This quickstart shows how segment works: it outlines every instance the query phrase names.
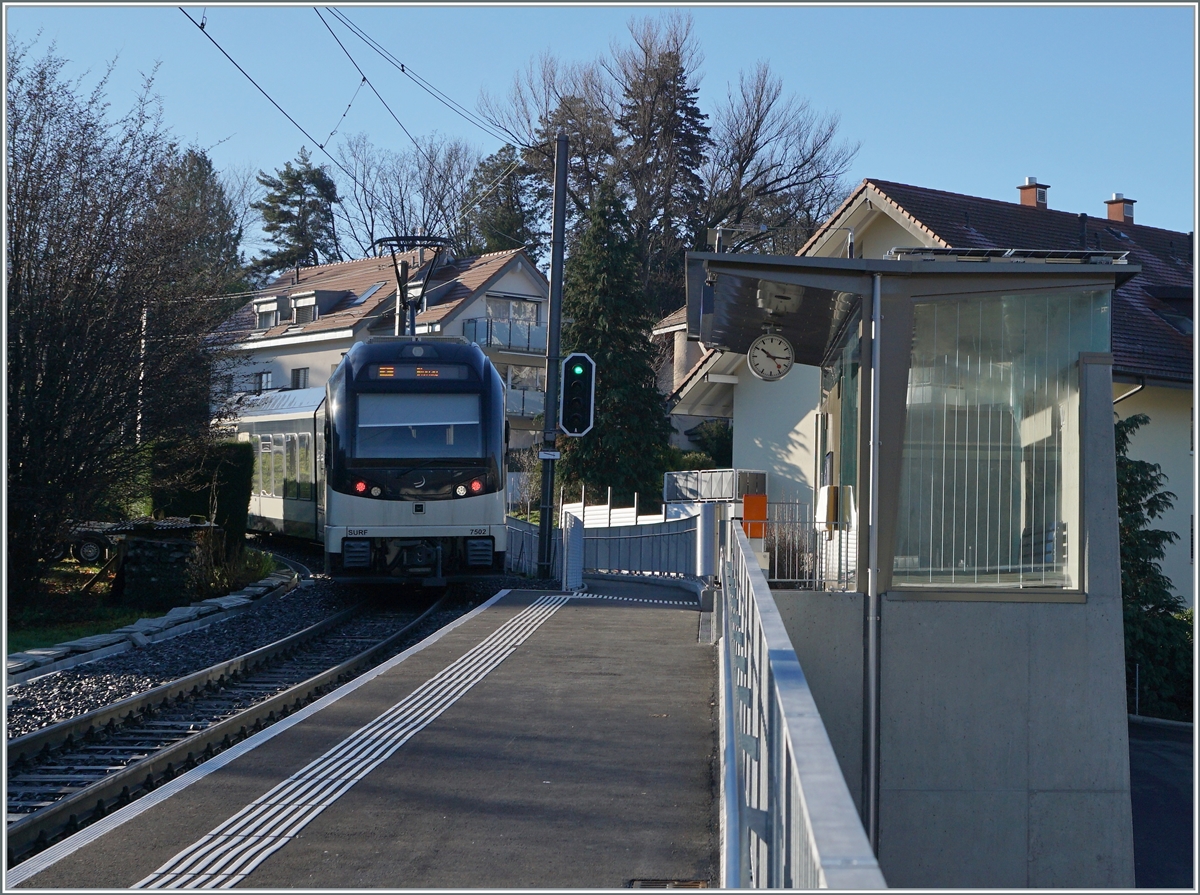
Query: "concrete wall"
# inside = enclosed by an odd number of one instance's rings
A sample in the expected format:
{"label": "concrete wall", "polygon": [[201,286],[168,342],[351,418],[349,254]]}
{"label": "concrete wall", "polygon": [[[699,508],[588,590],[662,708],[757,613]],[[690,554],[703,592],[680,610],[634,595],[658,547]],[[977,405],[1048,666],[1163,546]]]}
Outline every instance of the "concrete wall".
{"label": "concrete wall", "polygon": [[814,484],[816,437],[816,416],[820,395],[820,369],[797,364],[784,378],[776,382],[764,382],[753,376],[744,366],[738,369],[738,383],[734,388],[734,404],[733,463],[736,468],[768,471],[768,500],[772,502],[799,501],[811,504]]}
{"label": "concrete wall", "polygon": [[[1159,463],[1168,478],[1165,488],[1176,495],[1174,508],[1151,523],[1152,527],[1174,531],[1179,537],[1175,543],[1167,546],[1165,558],[1162,563],[1163,572],[1173,581],[1175,593],[1183,596],[1189,606],[1195,606],[1194,565],[1191,540],[1194,516],[1193,488],[1194,484],[1194,451],[1192,429],[1193,392],[1189,389],[1148,387],[1115,405],[1114,409],[1122,420],[1139,412],[1149,415],[1151,422],[1138,430],[1130,444],[1129,453],[1130,458]],[[1116,398],[1136,387],[1127,383],[1115,383],[1113,389]]]}
{"label": "concrete wall", "polygon": [[1090,599],[1088,604],[973,603],[886,601],[882,613],[880,864],[890,885],[901,887],[1122,887],[1133,886],[1132,838],[1119,599]]}
{"label": "concrete wall", "polygon": [[837,593],[802,591],[771,591],[808,683],[856,807],[862,812],[863,639],[864,596],[860,593]]}

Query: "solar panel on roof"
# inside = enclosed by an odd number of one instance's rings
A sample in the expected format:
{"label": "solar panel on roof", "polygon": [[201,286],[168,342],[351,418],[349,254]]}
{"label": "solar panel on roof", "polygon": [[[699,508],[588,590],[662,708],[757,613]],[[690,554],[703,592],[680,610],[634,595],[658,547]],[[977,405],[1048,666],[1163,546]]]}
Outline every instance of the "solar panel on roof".
{"label": "solar panel on roof", "polygon": [[386,281],[382,281],[374,284],[360,295],[357,299],[350,303],[350,306],[360,305],[373,295],[382,287],[386,284]]}

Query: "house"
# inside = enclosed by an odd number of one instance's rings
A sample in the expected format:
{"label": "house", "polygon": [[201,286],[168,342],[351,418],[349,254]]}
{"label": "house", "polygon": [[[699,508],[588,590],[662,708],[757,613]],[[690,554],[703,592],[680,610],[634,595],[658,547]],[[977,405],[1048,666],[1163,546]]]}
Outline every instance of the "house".
{"label": "house", "polygon": [[[393,334],[396,323],[397,269],[390,254],[298,269],[282,274],[220,326],[214,335],[231,347],[237,361],[234,374],[219,385],[229,394],[323,386],[351,345],[370,336]],[[523,249],[459,258],[447,253],[421,249],[396,255],[396,262],[409,262],[408,297],[423,299],[416,318],[416,334],[461,336],[479,344],[496,366],[507,384],[507,406],[513,449],[532,445],[536,435],[533,418],[544,410],[547,281]]]}
{"label": "house", "polygon": [[[1007,202],[873,179],[864,180],[798,252],[801,257],[882,259],[899,248],[974,250],[981,262],[997,250],[1018,249],[1122,252],[1142,271],[1113,292],[1110,314],[1114,410],[1123,418],[1140,412],[1152,419],[1133,439],[1131,456],[1160,464],[1176,497],[1175,507],[1155,524],[1178,533],[1178,540],[1168,547],[1163,569],[1190,606],[1194,604],[1193,401],[1193,235],[1134,223],[1136,201],[1117,192],[1103,202],[1099,215],[1052,210],[1048,186],[1031,177],[1017,187],[1017,202]],[[819,369],[799,366],[781,383],[764,383],[748,373],[743,356],[700,343],[699,359],[672,381],[673,413],[688,417],[735,417],[755,418],[755,429],[734,425],[734,466],[769,470],[770,501],[810,501],[819,477],[817,444],[821,387]],[[783,403],[797,408],[788,414],[771,411]]]}

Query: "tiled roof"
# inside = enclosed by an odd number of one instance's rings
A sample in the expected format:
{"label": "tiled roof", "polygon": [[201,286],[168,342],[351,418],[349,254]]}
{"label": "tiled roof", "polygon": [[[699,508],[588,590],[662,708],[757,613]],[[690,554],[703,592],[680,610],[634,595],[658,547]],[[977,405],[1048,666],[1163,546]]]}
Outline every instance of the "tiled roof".
{"label": "tiled roof", "polygon": [[656,333],[686,324],[687,320],[687,304],[663,318],[657,323],[653,327],[654,332]]}
{"label": "tiled roof", "polygon": [[[1140,265],[1142,271],[1115,291],[1112,312],[1112,346],[1115,374],[1191,382],[1192,376],[1193,339],[1168,322],[1163,316],[1191,306],[1190,296],[1194,287],[1191,235],[1142,225],[1113,222],[1101,217],[1046,209],[880,180],[865,180],[825,226],[836,224],[836,219],[870,188],[892,204],[895,210],[921,226],[938,243],[954,248],[1087,249],[1128,252],[1129,262]],[[800,251],[803,255],[815,242],[815,237]]]}
{"label": "tiled roof", "polygon": [[[226,320],[214,333],[216,337],[239,341],[250,338],[272,338],[284,335],[309,334],[355,328],[367,318],[393,319],[396,294],[396,276],[391,255],[386,255],[298,269],[287,272],[260,290],[258,298],[298,295],[314,291],[341,293],[334,304],[314,321],[306,324],[284,323],[265,330],[257,330],[253,300]],[[436,266],[426,290],[427,302],[433,306],[418,319],[442,319],[493,277],[522,250],[517,249],[447,261]],[[418,255],[415,251],[396,255],[396,261],[408,260],[410,265],[409,284],[417,286],[429,272],[434,252],[426,251],[424,264],[418,267]],[[357,299],[377,284],[383,284],[360,304]],[[530,262],[530,269],[537,272],[536,266]]]}

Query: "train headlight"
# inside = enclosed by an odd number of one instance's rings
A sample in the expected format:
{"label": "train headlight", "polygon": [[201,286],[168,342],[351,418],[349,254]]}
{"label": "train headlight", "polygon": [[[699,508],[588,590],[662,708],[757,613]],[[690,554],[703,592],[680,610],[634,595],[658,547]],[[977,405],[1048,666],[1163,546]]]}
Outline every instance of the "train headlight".
{"label": "train headlight", "polygon": [[360,480],[355,482],[353,487],[356,493],[361,494],[365,493],[368,487],[366,482]]}
{"label": "train headlight", "polygon": [[470,484],[470,489],[473,494],[478,494],[484,489],[484,481],[480,479],[475,479]]}
{"label": "train headlight", "polygon": [[461,497],[465,497],[468,492],[467,486],[463,484],[456,485],[455,492],[456,496]]}
{"label": "train headlight", "polygon": [[373,486],[370,490],[370,495],[377,498],[382,495],[382,488],[379,486]]}

